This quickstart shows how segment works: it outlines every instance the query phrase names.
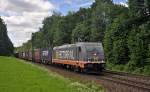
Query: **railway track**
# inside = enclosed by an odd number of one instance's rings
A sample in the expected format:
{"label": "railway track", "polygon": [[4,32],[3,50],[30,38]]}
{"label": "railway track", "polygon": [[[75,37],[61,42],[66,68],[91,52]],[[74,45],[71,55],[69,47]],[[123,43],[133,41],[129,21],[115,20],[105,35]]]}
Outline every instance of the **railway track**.
{"label": "railway track", "polygon": [[125,76],[129,76],[137,78],[142,78],[143,79],[150,80],[150,76],[140,75],[134,74],[123,72],[119,72],[108,70],[104,70],[105,73],[109,73],[119,75]]}
{"label": "railway track", "polygon": [[145,92],[150,92],[150,77],[149,76],[145,76],[133,74],[126,73],[120,72],[116,72],[107,70],[103,72],[103,75],[105,75],[100,78],[108,81],[110,81],[121,84],[131,87],[133,87],[139,89],[146,90],[143,92],[147,91]]}
{"label": "railway track", "polygon": [[95,82],[96,84],[100,84],[104,86],[107,90],[107,92],[150,92],[150,77],[146,76],[130,74],[126,73],[119,72],[109,71],[108,70],[103,72],[101,75],[87,74],[80,73],[74,72],[69,70],[69,72],[67,69],[61,68],[56,67],[47,65],[39,64],[35,63],[38,65],[44,67],[61,75],[67,78],[74,79],[76,79],[82,82]]}

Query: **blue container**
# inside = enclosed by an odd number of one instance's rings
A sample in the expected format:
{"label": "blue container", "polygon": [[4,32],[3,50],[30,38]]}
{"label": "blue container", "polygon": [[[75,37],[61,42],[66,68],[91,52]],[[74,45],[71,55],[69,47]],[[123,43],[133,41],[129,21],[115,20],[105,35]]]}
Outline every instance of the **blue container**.
{"label": "blue container", "polygon": [[45,64],[51,64],[52,62],[52,50],[50,49],[44,48],[46,49],[41,49],[41,62]]}

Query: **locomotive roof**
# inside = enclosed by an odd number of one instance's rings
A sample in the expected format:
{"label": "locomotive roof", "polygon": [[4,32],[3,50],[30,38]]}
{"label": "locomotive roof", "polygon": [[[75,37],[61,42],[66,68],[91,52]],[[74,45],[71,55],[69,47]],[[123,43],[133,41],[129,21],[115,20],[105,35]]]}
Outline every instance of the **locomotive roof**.
{"label": "locomotive roof", "polygon": [[67,44],[65,45],[54,47],[54,49],[67,48],[71,47],[75,47],[77,45],[73,44]]}
{"label": "locomotive roof", "polygon": [[54,47],[54,49],[69,48],[70,47],[85,46],[89,46],[87,45],[92,46],[90,45],[94,46],[92,45],[97,46],[101,46],[102,44],[103,43],[91,42],[78,42],[74,44],[68,44],[60,46]]}
{"label": "locomotive roof", "polygon": [[85,45],[102,45],[102,43],[94,42],[77,42],[76,45],[82,45],[80,46]]}

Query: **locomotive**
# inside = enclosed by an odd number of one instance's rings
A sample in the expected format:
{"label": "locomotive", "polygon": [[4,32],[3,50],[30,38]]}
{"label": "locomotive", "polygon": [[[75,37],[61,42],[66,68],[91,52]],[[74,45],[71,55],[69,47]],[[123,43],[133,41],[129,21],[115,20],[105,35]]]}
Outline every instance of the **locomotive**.
{"label": "locomotive", "polygon": [[24,52],[19,52],[18,55],[19,55],[18,57],[22,59],[29,60],[35,62],[46,64],[56,65],[58,66],[62,66],[68,69],[80,72],[93,73],[99,73],[105,68],[104,53],[102,43],[90,42],[80,42],[73,44],[69,44],[55,47],[52,49],[49,48],[45,49],[37,49]]}

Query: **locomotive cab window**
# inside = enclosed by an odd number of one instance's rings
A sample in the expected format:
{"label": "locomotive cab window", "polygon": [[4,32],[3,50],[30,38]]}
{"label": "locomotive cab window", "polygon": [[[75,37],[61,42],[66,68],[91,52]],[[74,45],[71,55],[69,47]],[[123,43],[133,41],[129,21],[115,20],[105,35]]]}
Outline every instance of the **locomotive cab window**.
{"label": "locomotive cab window", "polygon": [[104,59],[103,50],[101,46],[85,46],[87,55],[86,58],[87,61],[90,62],[98,62]]}

